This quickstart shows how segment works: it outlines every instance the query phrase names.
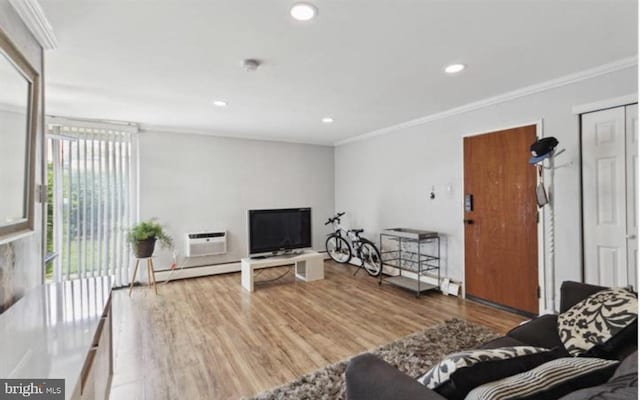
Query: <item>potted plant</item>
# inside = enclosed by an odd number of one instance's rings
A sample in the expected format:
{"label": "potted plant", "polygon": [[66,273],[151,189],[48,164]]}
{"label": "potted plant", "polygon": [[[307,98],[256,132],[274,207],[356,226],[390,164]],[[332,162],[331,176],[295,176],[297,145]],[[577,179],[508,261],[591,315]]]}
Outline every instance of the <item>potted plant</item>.
{"label": "potted plant", "polygon": [[161,225],[153,220],[139,222],[128,231],[127,240],[133,245],[134,253],[137,258],[146,258],[151,257],[154,251],[156,241],[160,242],[161,247],[167,248],[172,246],[173,242],[172,238],[165,233]]}

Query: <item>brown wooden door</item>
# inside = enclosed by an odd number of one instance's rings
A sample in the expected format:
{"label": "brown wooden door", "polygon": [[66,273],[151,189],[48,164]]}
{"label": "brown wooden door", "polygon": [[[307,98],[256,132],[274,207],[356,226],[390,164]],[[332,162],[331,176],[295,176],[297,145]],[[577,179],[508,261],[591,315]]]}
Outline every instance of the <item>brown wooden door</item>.
{"label": "brown wooden door", "polygon": [[465,210],[465,286],[467,295],[529,313],[538,314],[538,265],[537,210],[535,191],[537,181],[536,168],[528,163],[530,146],[536,139],[536,125],[500,131],[464,138],[464,195],[472,194],[472,211]]}

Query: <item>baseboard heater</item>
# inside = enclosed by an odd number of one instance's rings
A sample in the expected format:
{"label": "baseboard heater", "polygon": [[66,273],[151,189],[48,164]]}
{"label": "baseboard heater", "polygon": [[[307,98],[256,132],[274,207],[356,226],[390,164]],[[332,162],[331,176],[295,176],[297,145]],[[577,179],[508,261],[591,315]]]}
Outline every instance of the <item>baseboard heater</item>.
{"label": "baseboard heater", "polygon": [[239,259],[238,261],[234,261],[217,264],[202,265],[178,267],[174,270],[168,269],[155,271],[156,281],[161,281],[192,278],[223,274],[237,272],[241,271],[241,265]]}
{"label": "baseboard heater", "polygon": [[[182,267],[180,266],[173,270],[169,269],[161,270],[157,270],[155,273],[157,282],[169,280],[184,279],[202,277],[228,273],[241,272],[241,261],[239,260],[215,264],[187,266]],[[325,261],[330,257],[323,251],[319,251],[324,254]]]}

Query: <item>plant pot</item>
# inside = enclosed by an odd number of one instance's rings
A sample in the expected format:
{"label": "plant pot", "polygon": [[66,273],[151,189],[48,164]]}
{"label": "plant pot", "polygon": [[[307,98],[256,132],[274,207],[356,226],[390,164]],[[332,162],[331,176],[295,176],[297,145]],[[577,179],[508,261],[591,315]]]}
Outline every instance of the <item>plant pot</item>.
{"label": "plant pot", "polygon": [[156,240],[155,238],[150,238],[148,239],[139,241],[135,241],[133,245],[134,253],[137,258],[148,258],[152,256],[154,251]]}

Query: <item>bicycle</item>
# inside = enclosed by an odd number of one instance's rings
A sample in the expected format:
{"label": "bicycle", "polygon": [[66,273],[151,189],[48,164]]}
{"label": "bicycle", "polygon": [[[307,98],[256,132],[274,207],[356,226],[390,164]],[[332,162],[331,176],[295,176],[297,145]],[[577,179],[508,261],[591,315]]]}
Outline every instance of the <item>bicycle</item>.
{"label": "bicycle", "polygon": [[[360,268],[364,268],[370,276],[376,277],[380,275],[382,271],[382,259],[379,251],[375,244],[367,239],[359,236],[365,230],[361,229],[354,229],[348,230],[340,225],[341,217],[346,214],[343,212],[330,219],[326,220],[325,225],[333,224],[334,228],[334,232],[328,235],[325,244],[327,252],[334,261],[341,264],[349,263],[353,257],[353,252],[361,262]],[[354,275],[360,270],[358,268]]]}

